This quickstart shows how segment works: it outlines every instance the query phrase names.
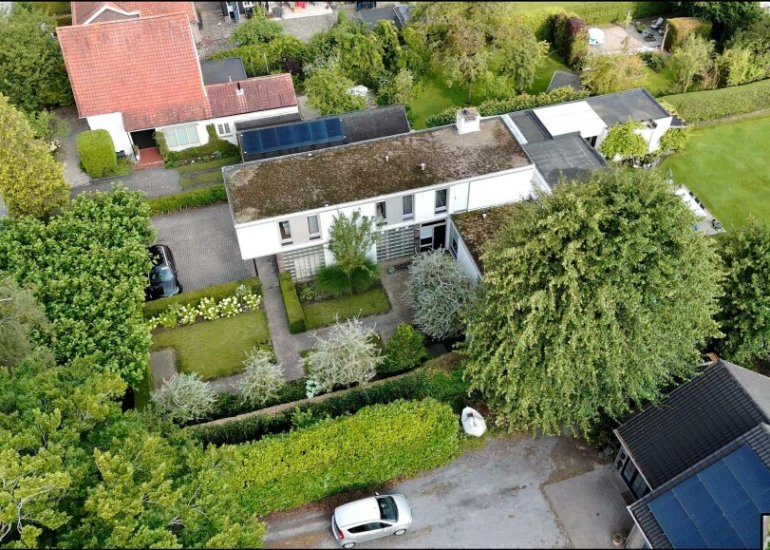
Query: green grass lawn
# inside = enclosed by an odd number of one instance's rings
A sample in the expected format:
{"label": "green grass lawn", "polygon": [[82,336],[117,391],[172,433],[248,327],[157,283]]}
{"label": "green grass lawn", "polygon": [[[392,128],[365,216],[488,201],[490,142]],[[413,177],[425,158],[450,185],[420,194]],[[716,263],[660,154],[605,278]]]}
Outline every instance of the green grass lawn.
{"label": "green grass lawn", "polygon": [[409,105],[412,113],[412,127],[417,130],[427,128],[426,121],[428,116],[438,113],[452,106],[465,105],[468,90],[463,86],[448,87],[443,76],[433,74],[420,80],[415,87],[415,94]]}
{"label": "green grass lawn", "polygon": [[269,343],[269,332],[264,312],[260,310],[240,314],[235,317],[203,322],[193,325],[160,332],[153,336],[153,349],[172,347],[176,350],[178,371],[187,373],[198,372],[203,380],[211,379],[236,373],[244,368],[242,362],[246,353],[256,345]]}
{"label": "green grass lawn", "polygon": [[238,157],[227,157],[219,159],[204,162],[200,162],[187,165],[182,165],[175,168],[180,174],[187,174],[196,172],[207,169],[220,168],[224,166],[235,164],[242,160]]}
{"label": "green grass lawn", "polygon": [[712,214],[727,228],[743,226],[750,214],[770,224],[770,155],[763,154],[763,144],[770,144],[770,116],[695,129],[686,150],[667,159],[662,164],[662,169],[671,169],[676,183],[686,185],[705,205]]}
{"label": "green grass lawn", "polygon": [[657,73],[645,65],[644,69],[646,76],[641,86],[647,89],[653,96],[657,97],[663,95],[670,94],[674,88],[675,84],[671,68],[668,64],[664,69]]}
{"label": "green grass lawn", "polygon": [[570,68],[565,65],[562,59],[557,52],[551,51],[545,61],[538,69],[533,84],[526,92],[530,94],[537,94],[542,92],[546,92],[554,72],[558,70],[569,72],[573,72]]}
{"label": "green grass lawn", "polygon": [[363,317],[388,312],[392,308],[384,288],[378,287],[363,293],[306,305],[303,305],[307,329],[309,330],[335,324],[335,315],[338,315],[340,321],[358,316]]}

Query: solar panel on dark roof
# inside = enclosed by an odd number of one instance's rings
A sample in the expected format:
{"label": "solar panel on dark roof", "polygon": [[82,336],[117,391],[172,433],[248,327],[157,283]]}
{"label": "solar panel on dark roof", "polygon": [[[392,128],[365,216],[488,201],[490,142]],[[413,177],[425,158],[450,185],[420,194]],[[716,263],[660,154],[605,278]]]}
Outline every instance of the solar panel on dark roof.
{"label": "solar panel on dark roof", "polygon": [[331,145],[344,143],[345,137],[339,117],[324,119],[268,128],[257,129],[250,131],[243,132],[242,139],[244,155],[257,156],[284,151],[291,152],[295,149],[299,150],[315,147],[319,145]]}

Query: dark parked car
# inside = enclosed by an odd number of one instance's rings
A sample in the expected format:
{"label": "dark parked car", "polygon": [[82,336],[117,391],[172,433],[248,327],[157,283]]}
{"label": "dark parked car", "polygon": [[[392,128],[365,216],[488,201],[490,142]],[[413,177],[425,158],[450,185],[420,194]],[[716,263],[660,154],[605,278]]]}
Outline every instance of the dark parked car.
{"label": "dark parked car", "polygon": [[149,246],[148,250],[153,262],[153,266],[148,275],[148,285],[145,290],[145,298],[147,301],[172,296],[182,292],[182,287],[178,280],[174,259],[170,247],[160,244]]}

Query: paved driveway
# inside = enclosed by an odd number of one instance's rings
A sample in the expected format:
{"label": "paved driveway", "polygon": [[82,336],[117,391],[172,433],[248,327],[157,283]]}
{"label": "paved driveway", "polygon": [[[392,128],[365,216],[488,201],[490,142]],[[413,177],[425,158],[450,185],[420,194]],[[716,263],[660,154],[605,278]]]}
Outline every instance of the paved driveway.
{"label": "paved driveway", "polygon": [[[359,548],[546,548],[569,547],[571,542],[551,508],[542,488],[544,484],[569,478],[593,469],[596,465],[594,452],[574,440],[554,437],[533,439],[523,436],[492,439],[482,448],[469,452],[451,464],[415,478],[378,489],[379,493],[396,492],[405,494],[413,508],[414,520],[410,531],[402,537],[393,537],[360,544]],[[267,548],[334,548],[338,546],[331,533],[330,520],[334,507],[346,501],[368,495],[357,493],[335,497],[294,511],[273,514],[267,518],[268,528],[265,544]]]}
{"label": "paved driveway", "polygon": [[185,291],[195,290],[230,281],[251,277],[255,275],[254,265],[241,259],[235,231],[230,216],[228,204],[220,204],[207,207],[186,210],[175,213],[153,217],[152,222],[157,231],[156,242],[166,244],[172,249],[177,266],[181,283]]}

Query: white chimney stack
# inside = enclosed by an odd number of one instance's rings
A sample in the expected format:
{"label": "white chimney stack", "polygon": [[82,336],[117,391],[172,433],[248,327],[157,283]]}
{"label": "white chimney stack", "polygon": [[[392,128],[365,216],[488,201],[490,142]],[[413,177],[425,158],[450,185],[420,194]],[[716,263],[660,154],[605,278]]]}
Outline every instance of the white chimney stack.
{"label": "white chimney stack", "polygon": [[478,110],[474,107],[459,109],[456,114],[456,125],[458,134],[462,134],[480,131],[480,115]]}
{"label": "white chimney stack", "polygon": [[240,82],[237,83],[236,95],[241,96],[245,95],[244,94],[244,91],[241,86]]}

